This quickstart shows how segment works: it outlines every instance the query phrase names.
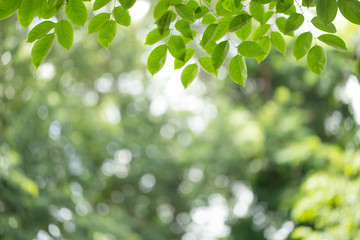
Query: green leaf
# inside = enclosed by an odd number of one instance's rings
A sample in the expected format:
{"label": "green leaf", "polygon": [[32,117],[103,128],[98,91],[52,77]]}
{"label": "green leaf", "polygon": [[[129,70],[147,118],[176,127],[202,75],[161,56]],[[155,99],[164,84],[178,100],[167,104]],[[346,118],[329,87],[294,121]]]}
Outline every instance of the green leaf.
{"label": "green leaf", "polygon": [[316,11],[317,15],[319,18],[325,25],[330,23],[335,19],[337,12],[337,1],[335,0],[317,0],[316,7]]}
{"label": "green leaf", "polygon": [[251,20],[251,16],[248,14],[246,12],[235,17],[229,24],[229,31],[231,32],[235,32],[241,29],[247,25]]}
{"label": "green leaf", "polygon": [[193,35],[189,22],[183,19],[180,19],[180,20],[176,22],[175,27],[180,33],[182,33],[183,36],[188,38],[193,39]]}
{"label": "green leaf", "polygon": [[251,20],[248,24],[238,31],[235,32],[236,36],[243,41],[245,41],[250,36],[252,28],[252,24]]}
{"label": "green leaf", "polygon": [[313,36],[311,32],[306,32],[299,35],[294,44],[293,50],[293,54],[297,60],[301,59],[302,57],[306,55],[306,54],[309,50],[311,46],[313,38]]}
{"label": "green leaf", "polygon": [[250,58],[254,58],[259,57],[265,54],[267,54],[266,53],[262,47],[257,43],[252,41],[243,41],[238,47],[238,51],[242,56]]}
{"label": "green leaf", "polygon": [[217,21],[215,20],[217,20],[215,16],[211,14],[208,14],[204,16],[202,20],[202,24],[211,24],[215,22]]}
{"label": "green leaf", "polygon": [[[338,0],[338,6],[341,13],[346,19],[355,24],[356,24],[360,25],[360,2],[356,0]],[[1,20],[1,16],[0,18]]]}
{"label": "green leaf", "polygon": [[218,16],[231,16],[233,14],[232,11],[229,11],[224,8],[222,4],[222,1],[220,0],[218,1],[217,2],[217,3],[215,7],[215,10]]}
{"label": "green leaf", "polygon": [[194,54],[195,53],[195,49],[191,48],[187,48],[186,50],[186,54],[185,59],[184,61],[178,60],[180,59],[175,59],[174,62],[174,69],[178,69],[184,66],[191,58]]}
{"label": "green leaf", "polygon": [[14,14],[16,10],[20,7],[21,1],[22,0],[0,0],[0,19],[4,19],[9,17]]}
{"label": "green leaf", "polygon": [[259,63],[265,59],[269,53],[271,49],[271,41],[269,37],[265,36],[266,37],[263,37],[256,42],[263,48],[263,49],[265,53],[260,56],[256,57],[256,59]]}
{"label": "green leaf", "polygon": [[323,31],[331,33],[335,33],[337,31],[335,25],[332,23],[326,24],[326,26],[323,22],[322,23],[318,17],[314,17],[311,21],[314,26],[319,29]]}
{"label": "green leaf", "polygon": [[179,4],[175,5],[175,7],[176,11],[180,17],[188,21],[193,22],[194,20],[193,11],[187,6],[183,4]]}
{"label": "green leaf", "polygon": [[227,40],[219,43],[214,50],[214,51],[211,57],[212,61],[212,66],[213,64],[214,69],[219,69],[221,65],[222,65],[226,58],[229,50],[229,43]]}
{"label": "green leaf", "polygon": [[173,16],[174,18],[175,14],[173,11],[167,11],[164,15],[156,20],[156,24],[158,25],[158,30],[160,34],[161,35],[162,35],[169,30],[170,23],[173,21]]}
{"label": "green leaf", "polygon": [[225,36],[225,35],[229,30],[229,24],[232,19],[232,17],[223,17],[218,21],[218,25],[215,32],[213,37],[212,40],[216,41],[220,39]]}
{"label": "green leaf", "polygon": [[216,30],[218,26],[218,24],[212,24],[208,26],[205,30],[203,34],[202,41],[201,39],[200,44],[203,48],[204,47],[208,44],[208,42],[212,40],[215,34]]}
{"label": "green leaf", "polygon": [[116,36],[116,32],[117,28],[116,23],[114,20],[111,20],[99,31],[98,36],[98,40],[101,45],[107,49],[109,48],[109,47],[113,42]]}
{"label": "green leaf", "polygon": [[32,49],[31,54],[31,59],[33,64],[33,66],[34,64],[37,69],[45,59],[49,52],[54,39],[54,34],[50,34],[44,36],[35,43]]}
{"label": "green leaf", "polygon": [[250,13],[255,20],[256,20],[262,24],[264,23],[264,19],[265,15],[264,5],[251,1],[249,5],[249,9]]}
{"label": "green leaf", "polygon": [[207,7],[203,6],[199,6],[195,11],[194,18],[197,19],[201,18],[202,17],[209,12],[209,9]]}
{"label": "green leaf", "polygon": [[251,0],[254,2],[261,4],[266,4],[272,2],[272,0]]}
{"label": "green leaf", "polygon": [[331,46],[335,48],[343,50],[347,50],[345,42],[339,37],[331,34],[324,34],[320,36],[319,35],[318,39],[323,42],[330,46]]}
{"label": "green leaf", "polygon": [[285,13],[287,11],[293,6],[294,0],[281,0],[277,2],[276,7],[276,12],[279,13]]}
{"label": "green leaf", "polygon": [[198,1],[193,0],[189,0],[188,2],[187,0],[186,6],[187,6],[194,12],[199,6],[200,5],[196,2]]}
{"label": "green leaf", "polygon": [[170,5],[171,1],[169,0],[160,0],[155,6],[153,11],[153,15],[155,19],[160,17],[164,15],[168,9]]}
{"label": "green leaf", "polygon": [[207,53],[210,55],[212,55],[217,45],[216,41],[210,41],[204,48],[204,49],[206,52]]}
{"label": "green leaf", "polygon": [[218,70],[215,70],[212,64],[212,62],[211,58],[207,57],[200,57],[199,60],[199,62],[202,68],[207,72],[211,74],[215,74],[213,75],[217,76]]}
{"label": "green leaf", "polygon": [[165,33],[162,35],[161,36],[157,28],[149,32],[146,38],[145,45],[152,45],[169,35],[170,31],[169,29],[166,33]]}
{"label": "green leaf", "polygon": [[30,31],[28,35],[28,39],[27,42],[32,42],[42,37],[46,34],[52,29],[55,27],[56,23],[55,23],[51,21],[43,21],[37,25]]}
{"label": "green leaf", "polygon": [[153,75],[160,71],[164,65],[166,60],[167,50],[167,46],[165,45],[161,45],[152,50],[152,51],[149,55],[147,62],[147,68],[149,72]]}
{"label": "green leaf", "polygon": [[129,9],[135,4],[136,0],[118,0],[122,7],[127,10],[128,9]]}
{"label": "green leaf", "polygon": [[103,7],[108,4],[111,0],[96,0],[93,5],[93,7],[92,11],[95,11]]}
{"label": "green leaf", "polygon": [[25,28],[26,28],[30,25],[34,18],[35,12],[35,1],[33,0],[23,0],[21,3],[21,4],[18,11],[18,18],[19,24]]}
{"label": "green leaf", "polygon": [[246,63],[243,57],[239,55],[238,55],[234,57],[233,57],[230,62],[229,65],[229,74],[231,78],[234,82],[243,86],[245,86],[245,82],[247,78],[247,68]]}
{"label": "green leaf", "polygon": [[314,0],[302,0],[302,6],[309,8],[311,5],[312,7],[312,4],[316,1]]}
{"label": "green leaf", "polygon": [[284,39],[282,35],[278,32],[272,32],[271,35],[271,42],[275,49],[277,50],[284,55],[285,55],[286,51],[286,44]]}
{"label": "green leaf", "polygon": [[89,22],[88,27],[88,33],[91,34],[98,32],[109,22],[110,18],[110,13],[100,13],[92,18]]}
{"label": "green leaf", "polygon": [[86,7],[82,1],[80,0],[68,0],[70,1],[66,4],[65,11],[67,16],[71,23],[78,25],[84,26],[85,22],[87,21],[88,15]]}
{"label": "green leaf", "polygon": [[38,17],[41,18],[48,19],[52,17],[57,13],[58,9],[55,7],[54,2],[55,1],[39,0],[35,0],[35,4],[36,8],[35,12]]}
{"label": "green leaf", "polygon": [[55,32],[59,43],[66,49],[70,51],[70,49],[73,43],[73,36],[74,34],[72,26],[67,20],[61,20],[56,24],[55,28]]}
{"label": "green leaf", "polygon": [[128,11],[123,8],[124,7],[119,6],[114,8],[112,14],[114,18],[117,23],[122,25],[125,26],[130,26],[131,22],[131,18]]}
{"label": "green leaf", "polygon": [[285,21],[284,29],[284,33],[286,34],[290,33],[294,31],[300,27],[304,21],[304,16],[302,14],[296,13],[292,13],[289,18]]}
{"label": "green leaf", "polygon": [[196,77],[198,73],[198,68],[197,64],[193,63],[195,64],[191,64],[187,66],[186,66],[182,72],[181,77],[181,81],[185,89],[191,84]]}
{"label": "green leaf", "polygon": [[271,26],[268,24],[263,24],[265,25],[260,25],[254,32],[252,36],[252,40],[255,41],[259,39],[267,33]]}
{"label": "green leaf", "polygon": [[315,46],[311,48],[307,56],[307,64],[309,69],[313,72],[319,75],[322,73],[325,68],[327,62],[325,53],[322,47],[315,45]]}
{"label": "green leaf", "polygon": [[266,13],[265,11],[264,19],[264,23],[266,23],[274,14],[274,12],[272,11],[267,11]]}
{"label": "green leaf", "polygon": [[184,41],[180,36],[174,35],[170,37],[168,41],[168,48],[171,55],[175,58],[183,61],[185,60],[186,52],[186,47]]}

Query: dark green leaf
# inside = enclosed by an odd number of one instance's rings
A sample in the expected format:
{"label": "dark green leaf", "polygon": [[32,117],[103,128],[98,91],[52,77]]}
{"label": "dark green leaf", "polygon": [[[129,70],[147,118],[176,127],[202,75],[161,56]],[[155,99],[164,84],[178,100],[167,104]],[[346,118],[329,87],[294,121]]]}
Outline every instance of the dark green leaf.
{"label": "dark green leaf", "polygon": [[318,39],[323,42],[330,46],[343,50],[347,50],[345,42],[340,38],[337,36],[330,34],[324,34],[320,36],[319,35]]}
{"label": "dark green leaf", "polygon": [[98,40],[101,45],[107,49],[109,48],[109,47],[113,42],[116,36],[116,32],[117,28],[116,23],[114,20],[111,20],[99,31],[98,36]]}
{"label": "dark green leaf", "polygon": [[88,33],[90,34],[98,32],[102,29],[103,25],[104,26],[109,22],[110,18],[110,13],[100,13],[92,18],[89,22],[88,27]]}
{"label": "dark green leaf", "polygon": [[28,35],[28,39],[27,42],[32,42],[42,37],[46,34],[52,29],[55,27],[56,23],[55,23],[51,21],[43,21],[37,25],[30,31]]}
{"label": "dark green leaf", "polygon": [[311,32],[306,32],[299,35],[294,44],[293,50],[293,54],[297,60],[301,59],[302,57],[306,55],[306,54],[309,50],[311,46],[313,38],[313,36]]}
{"label": "dark green leaf", "polygon": [[360,25],[360,2],[357,0],[338,0],[338,6],[340,11],[344,17],[352,23]]}
{"label": "dark green leaf", "polygon": [[186,52],[186,47],[184,41],[180,36],[174,35],[170,37],[168,41],[168,48],[171,55],[175,58],[183,61],[185,60]]}
{"label": "dark green leaf", "polygon": [[293,6],[294,0],[281,0],[277,2],[276,7],[276,12],[279,13],[285,13],[287,11]]}
{"label": "dark green leaf", "polygon": [[284,33],[286,34],[290,33],[294,31],[300,27],[304,21],[304,16],[302,14],[296,13],[292,13],[289,18],[285,21],[284,29]]}
{"label": "dark green leaf", "polygon": [[61,20],[56,24],[55,28],[55,32],[59,43],[66,49],[70,51],[70,49],[73,43],[73,36],[74,34],[72,26],[67,20]]}
{"label": "dark green leaf", "polygon": [[220,39],[225,36],[229,29],[229,24],[232,19],[231,17],[223,17],[218,21],[218,25],[215,32],[212,40],[216,41]]}
{"label": "dark green leaf", "polygon": [[152,50],[152,51],[149,55],[147,62],[147,68],[149,72],[153,75],[160,71],[164,65],[166,60],[167,50],[167,46],[165,45],[161,45]]}
{"label": "dark green leaf", "polygon": [[37,69],[45,59],[49,52],[54,39],[54,34],[50,34],[42,37],[41,39],[37,40],[32,49],[31,54],[31,58],[33,65],[35,65]]}
{"label": "dark green leaf", "polygon": [[87,21],[88,15],[86,7],[82,1],[80,0],[69,0],[69,1],[66,5],[65,11],[67,16],[71,23],[78,25],[84,26],[85,22]]}
{"label": "dark green leaf", "polygon": [[191,64],[187,66],[186,66],[182,72],[181,77],[181,81],[185,89],[191,84],[196,77],[198,73],[198,68],[197,64],[193,63],[195,64]]}
{"label": "dark green leaf", "polygon": [[325,53],[322,47],[315,45],[315,46],[311,48],[307,56],[307,64],[309,69],[313,72],[319,75],[322,73],[325,68],[327,62]]}
{"label": "dark green leaf", "polygon": [[237,16],[229,23],[229,30],[230,32],[234,32],[239,30],[246,26],[251,20],[251,16],[249,14],[245,13]]}
{"label": "dark green leaf", "polygon": [[170,23],[173,21],[173,16],[174,18],[175,14],[173,11],[167,11],[164,15],[156,20],[156,24],[158,25],[158,30],[160,34],[161,35],[162,35],[169,30]]}
{"label": "dark green leaf", "polygon": [[160,17],[164,15],[168,9],[170,5],[171,1],[169,0],[160,0],[155,6],[154,8],[153,15],[155,19]]}
{"label": "dark green leaf", "polygon": [[212,60],[212,64],[214,68],[215,69],[219,69],[221,65],[222,65],[226,58],[229,50],[229,43],[226,39],[226,41],[220,42],[215,48],[211,58]]}
{"label": "dark green leaf", "polygon": [[239,55],[238,55],[234,57],[233,57],[230,62],[229,65],[229,74],[231,78],[234,82],[243,86],[245,86],[245,82],[247,78],[247,68],[246,63],[243,57]]}
{"label": "dark green leaf", "polygon": [[336,28],[334,24],[332,23],[330,23],[326,25],[323,22],[322,23],[318,17],[314,17],[311,21],[314,26],[319,29],[323,31],[331,33],[335,33],[336,32]]}
{"label": "dark green leaf", "polygon": [[337,4],[336,0],[317,0],[316,8],[316,12],[318,17],[325,25],[330,23],[335,19],[337,11]]}

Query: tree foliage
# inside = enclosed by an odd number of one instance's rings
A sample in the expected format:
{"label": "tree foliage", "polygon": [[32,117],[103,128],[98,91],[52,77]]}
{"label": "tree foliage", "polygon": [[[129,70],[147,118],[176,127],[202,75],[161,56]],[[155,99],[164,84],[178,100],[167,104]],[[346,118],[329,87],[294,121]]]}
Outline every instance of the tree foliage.
{"label": "tree foliage", "polygon": [[[189,85],[196,75],[199,66],[204,70],[216,76],[220,67],[229,64],[225,59],[229,57],[231,70],[230,76],[235,83],[244,84],[246,79],[246,66],[242,58],[254,58],[259,62],[263,61],[269,53],[272,46],[281,53],[285,54],[287,48],[284,36],[293,36],[296,40],[293,49],[294,56],[297,60],[307,55],[307,61],[310,71],[320,75],[326,67],[326,55],[321,47],[320,42],[341,50],[347,49],[343,40],[335,34],[337,29],[333,23],[339,9],[341,14],[351,23],[360,24],[360,2],[356,0],[301,0],[282,0],[278,1],[266,0],[253,0],[246,2],[239,0],[159,0],[153,8],[153,17],[157,27],[148,33],[145,44],[154,45],[161,41],[162,45],[155,47],[148,60],[148,70],[152,75],[160,71],[166,58],[167,51],[174,57],[175,69],[183,68],[182,81],[185,88]],[[21,25],[27,29],[36,15],[41,19],[48,19],[55,16],[60,20],[56,22],[44,21],[35,26],[29,33],[29,42],[36,41],[32,51],[33,63],[37,68],[44,61],[53,42],[51,35],[56,34],[59,44],[69,51],[73,42],[73,34],[72,25],[87,26],[89,34],[97,33],[99,43],[108,50],[116,37],[117,25],[130,26],[131,18],[128,10],[135,4],[136,0],[77,0],[0,0],[0,19],[6,18],[17,12],[18,20]],[[310,32],[304,32],[298,36],[294,34],[303,24],[309,28]],[[311,31],[313,27],[326,33],[316,37]],[[106,5],[111,6],[112,12],[101,12]],[[309,12],[313,15],[312,19],[306,19],[304,12]],[[54,27],[55,33],[49,33]],[[195,51],[190,47],[196,45]],[[90,21],[88,15],[90,11]]]}

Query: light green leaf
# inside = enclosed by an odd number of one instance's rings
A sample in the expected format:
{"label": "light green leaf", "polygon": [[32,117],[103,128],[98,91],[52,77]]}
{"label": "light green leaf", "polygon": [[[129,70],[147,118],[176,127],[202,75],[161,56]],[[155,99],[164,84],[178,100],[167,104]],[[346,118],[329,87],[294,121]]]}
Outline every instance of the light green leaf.
{"label": "light green leaf", "polygon": [[212,66],[213,64],[214,69],[219,69],[221,65],[222,65],[226,58],[229,50],[229,43],[227,40],[219,43],[214,50],[214,51],[211,57],[212,61]]}
{"label": "light green leaf", "polygon": [[128,11],[123,8],[124,7],[119,6],[114,8],[112,14],[114,18],[117,23],[122,25],[125,26],[130,26],[131,22],[131,18]]}
{"label": "light green leaf", "polygon": [[153,15],[155,19],[160,17],[164,15],[168,9],[171,3],[171,1],[169,0],[160,0],[155,6],[154,8]]}
{"label": "light green leaf", "polygon": [[70,1],[66,4],[65,11],[67,16],[71,23],[78,25],[84,26],[85,22],[87,21],[88,15],[86,7],[82,1],[80,0],[68,0]]}
{"label": "light green leaf", "polygon": [[243,57],[239,55],[238,55],[234,57],[233,57],[230,62],[229,65],[229,74],[231,78],[234,82],[243,86],[245,86],[245,82],[247,78],[247,68],[246,63]]}
{"label": "light green leaf", "polygon": [[54,34],[50,34],[44,36],[35,43],[32,49],[31,54],[31,58],[33,65],[35,65],[37,69],[45,59],[49,52],[53,42],[54,38]]}
{"label": "light green leaf", "polygon": [[109,22],[110,18],[110,13],[100,13],[92,18],[89,22],[88,27],[88,33],[91,34],[98,32]]}
{"label": "light green leaf", "polygon": [[162,35],[169,30],[170,23],[173,21],[173,18],[176,14],[172,11],[167,11],[164,15],[156,20],[156,24],[158,25],[158,30],[160,34],[161,35]]}
{"label": "light green leaf", "polygon": [[265,23],[274,15],[274,11],[267,11],[266,13],[265,11],[264,19],[264,23]]}
{"label": "light green leaf", "polygon": [[220,0],[221,1],[217,1],[217,3],[215,7],[215,10],[218,16],[231,16],[233,14],[232,11],[229,11],[224,8],[222,4],[222,1]]}
{"label": "light green leaf", "polygon": [[55,28],[55,32],[59,43],[66,49],[70,51],[70,49],[73,43],[73,36],[74,34],[72,26],[67,20],[61,20],[56,24]]}
{"label": "light green leaf", "polygon": [[110,47],[113,42],[116,36],[116,32],[117,28],[116,23],[114,20],[111,20],[99,31],[98,36],[98,40],[101,45],[107,49]]}
{"label": "light green leaf", "polygon": [[284,29],[284,33],[286,34],[290,33],[294,31],[300,27],[304,21],[304,16],[302,14],[296,13],[294,13],[289,16],[289,17],[285,22]]}
{"label": "light green leaf", "polygon": [[212,64],[212,62],[211,58],[207,57],[200,57],[199,60],[199,62],[202,68],[207,72],[211,74],[215,74],[213,75],[217,76],[218,70],[215,70]]}
{"label": "light green leaf", "polygon": [[183,36],[187,38],[193,39],[193,35],[189,22],[183,19],[180,19],[180,20],[176,22],[175,27],[180,33],[182,33]]}
{"label": "light green leaf", "polygon": [[307,64],[309,69],[313,72],[319,75],[322,73],[325,68],[327,62],[325,53],[322,47],[315,45],[315,46],[311,48],[307,56]]}
{"label": "light green leaf", "polygon": [[313,38],[313,36],[311,32],[306,32],[299,35],[294,44],[293,51],[293,53],[296,59],[298,60],[305,56],[306,54],[309,50],[311,46]]}
{"label": "light green leaf", "polygon": [[18,20],[20,25],[26,28],[30,25],[33,20],[35,13],[35,1],[33,0],[23,0],[21,3],[21,4],[18,11]]}
{"label": "light green leaf", "polygon": [[276,12],[279,13],[284,13],[286,12],[293,6],[294,0],[281,0],[283,1],[278,1],[276,5]]}
{"label": "light green leaf", "polygon": [[180,61],[182,60],[176,59],[174,61],[174,69],[178,69],[184,66],[191,58],[194,54],[195,53],[195,49],[191,48],[187,48],[186,51],[185,61]]}
{"label": "light green leaf", "polygon": [[271,26],[268,24],[262,24],[264,25],[260,25],[254,32],[252,36],[252,40],[255,41],[256,41],[266,34],[270,28]]}
{"label": "light green leaf", "polygon": [[252,24],[251,20],[248,24],[238,31],[235,32],[236,36],[243,41],[245,41],[250,36],[252,28]]}
{"label": "light green leaf", "polygon": [[272,2],[272,0],[251,0],[254,2],[261,4],[266,4]]}
{"label": "light green leaf", "polygon": [[335,33],[337,31],[335,25],[332,23],[326,24],[326,26],[323,22],[322,23],[318,17],[314,17],[311,21],[312,24],[317,28],[323,31],[331,33]]}
{"label": "light green leaf", "polygon": [[20,7],[21,1],[22,0],[0,0],[0,19],[4,19],[9,17],[14,14],[16,10]]}
{"label": "light green leaf", "polygon": [[215,20],[217,20],[215,16],[211,14],[208,14],[204,16],[202,20],[202,24],[211,24],[215,22],[217,21]]}
{"label": "light green leaf", "polygon": [[154,44],[164,38],[169,35],[170,31],[169,29],[166,33],[165,33],[162,35],[161,36],[157,28],[149,32],[146,38],[145,45],[150,45]]}
{"label": "light green leaf", "polygon": [[194,13],[195,11],[199,6],[198,2],[194,0],[188,0],[186,4],[186,6],[188,6]]}
{"label": "light green leaf", "polygon": [[253,18],[262,24],[264,23],[264,19],[265,15],[264,5],[251,1],[249,5],[250,14],[251,14]]}
{"label": "light green leaf", "polygon": [[136,0],[118,0],[123,8],[127,10],[128,9],[129,9],[135,4]]}
{"label": "light green leaf", "polygon": [[55,23],[51,21],[43,21],[37,25],[30,31],[28,35],[28,39],[27,42],[32,42],[42,37],[46,34],[52,29],[55,27],[56,23]]}
{"label": "light green leaf", "polygon": [[185,89],[191,84],[196,77],[198,73],[198,68],[197,64],[193,63],[195,64],[191,64],[187,66],[186,66],[182,72],[181,77],[181,81]]}
{"label": "light green leaf", "polygon": [[54,4],[54,1],[40,0],[35,0],[35,4],[36,8],[35,12],[38,17],[41,18],[48,19],[52,17],[56,14],[59,9],[56,8]]}
{"label": "light green leaf", "polygon": [[175,5],[175,7],[176,11],[180,17],[188,21],[193,22],[194,20],[193,11],[187,6],[183,4],[179,4]]}
{"label": "light green leaf", "polygon": [[218,26],[218,24],[212,24],[208,26],[205,30],[203,34],[202,40],[200,42],[200,46],[205,47],[209,42],[210,41],[212,40],[215,34],[216,30]]}
{"label": "light green leaf", "polygon": [[223,17],[218,21],[218,25],[215,32],[213,37],[212,40],[216,41],[220,39],[225,36],[229,29],[229,24],[232,19],[232,17]]}
{"label": "light green leaf", "polygon": [[242,56],[250,58],[254,58],[259,57],[265,54],[267,54],[266,53],[262,47],[257,43],[252,41],[243,41],[238,47],[238,51]]}
{"label": "light green leaf", "polygon": [[317,0],[316,7],[316,11],[317,15],[319,18],[325,25],[330,23],[335,19],[337,11],[337,1],[335,0]]}
{"label": "light green leaf", "polygon": [[194,14],[194,18],[197,19],[201,18],[202,17],[209,12],[209,9],[207,7],[203,6],[199,6],[195,11]]}
{"label": "light green leaf", "polygon": [[246,12],[235,17],[229,24],[229,31],[231,32],[235,32],[241,29],[247,25],[251,20],[251,16],[248,14]]}
{"label": "light green leaf", "polygon": [[174,35],[170,37],[168,41],[168,48],[171,55],[175,58],[183,61],[185,60],[186,52],[186,47],[184,41],[180,36]]}
{"label": "light green leaf", "polygon": [[285,55],[286,51],[286,43],[282,35],[278,32],[272,32],[271,35],[271,42],[275,49],[277,50],[284,55]]}
{"label": "light green leaf", "polygon": [[263,48],[263,49],[265,53],[260,56],[256,57],[256,59],[259,63],[265,59],[268,55],[271,49],[271,41],[269,37],[268,36],[264,36],[266,37],[263,37],[256,42]]}
{"label": "light green leaf", "polygon": [[[360,2],[357,0],[338,0],[338,6],[341,13],[346,19],[355,24],[356,24],[360,25]],[[1,16],[0,18],[1,20]]]}
{"label": "light green leaf", "polygon": [[347,50],[345,42],[339,37],[331,34],[324,34],[320,36],[319,35],[318,39],[323,42],[330,46],[343,50]]}
{"label": "light green leaf", "polygon": [[153,75],[160,71],[164,65],[166,60],[167,50],[167,46],[165,45],[161,45],[152,50],[152,51],[149,55],[147,62],[147,68],[149,72]]}
{"label": "light green leaf", "polygon": [[92,11],[95,11],[103,7],[108,4],[111,0],[96,0],[93,5],[93,7]]}

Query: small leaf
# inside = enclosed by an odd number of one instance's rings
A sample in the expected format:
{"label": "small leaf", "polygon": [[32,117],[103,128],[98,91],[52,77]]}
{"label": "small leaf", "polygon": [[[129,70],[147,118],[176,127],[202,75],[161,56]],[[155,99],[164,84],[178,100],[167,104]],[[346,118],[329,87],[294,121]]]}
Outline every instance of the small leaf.
{"label": "small leaf", "polygon": [[149,72],[153,75],[160,71],[164,65],[166,60],[167,50],[167,46],[165,45],[161,45],[152,50],[152,51],[149,55],[147,62],[147,68]]}
{"label": "small leaf", "polygon": [[21,1],[22,0],[1,0],[0,3],[0,19],[4,19],[9,17],[14,14],[16,10],[20,7]]}
{"label": "small leaf", "polygon": [[241,29],[247,25],[251,20],[251,16],[248,14],[246,12],[235,17],[229,24],[229,31],[231,32],[235,32]]}
{"label": "small leaf", "polygon": [[212,62],[211,58],[207,57],[200,57],[199,60],[199,62],[202,68],[207,72],[211,74],[215,74],[213,75],[217,76],[218,70],[215,70],[212,64]]}
{"label": "small leaf", "polygon": [[322,47],[315,45],[315,46],[311,48],[307,56],[307,64],[309,69],[313,72],[319,75],[322,73],[325,68],[327,62],[325,53]]}
{"label": "small leaf", "polygon": [[125,26],[130,26],[131,22],[131,18],[128,11],[123,8],[124,7],[119,6],[114,8],[112,14],[114,18],[117,23],[122,25]]}
{"label": "small leaf", "polygon": [[165,33],[162,35],[161,36],[157,28],[149,32],[146,38],[145,45],[152,45],[169,35],[170,31],[169,29],[166,33]]}
{"label": "small leaf", "polygon": [[66,15],[72,24],[84,26],[85,22],[87,21],[88,15],[86,7],[82,1],[80,0],[69,0],[67,4],[66,3],[65,11]]}
{"label": "small leaf", "polygon": [[247,68],[246,63],[243,57],[239,55],[238,55],[234,57],[233,57],[230,62],[229,65],[229,74],[231,78],[234,82],[243,86],[245,86],[245,82],[247,78]]}
{"label": "small leaf", "polygon": [[296,13],[292,13],[289,18],[285,21],[284,30],[285,34],[286,34],[290,33],[294,31],[300,27],[304,21],[304,16],[302,14]]}
{"label": "small leaf", "polygon": [[183,19],[180,19],[180,20],[176,22],[175,27],[180,33],[182,33],[183,36],[187,38],[193,39],[193,36],[191,28],[189,22]]}
{"label": "small leaf", "polygon": [[267,54],[266,53],[262,47],[257,43],[252,41],[243,41],[238,47],[238,51],[242,56],[250,58],[254,58],[259,57],[265,54]]}
{"label": "small leaf", "polygon": [[180,61],[182,60],[176,59],[174,61],[174,69],[178,69],[184,66],[191,58],[194,54],[195,53],[195,49],[191,48],[187,48],[186,51],[185,61]]}
{"label": "small leaf", "polygon": [[256,41],[266,34],[270,28],[271,26],[268,24],[262,24],[264,25],[260,25],[254,32],[252,36],[252,40],[255,41]]}
{"label": "small leaf", "polygon": [[337,8],[338,8],[336,0],[317,0],[316,7],[316,12],[318,17],[325,25],[330,23],[335,19],[337,12]]}
{"label": "small leaf", "polygon": [[226,39],[226,41],[220,42],[215,48],[211,58],[212,60],[212,64],[214,68],[215,69],[219,69],[221,65],[222,65],[226,58],[229,50],[229,43]]}
{"label": "small leaf", "polygon": [[318,39],[323,42],[330,46],[343,50],[347,50],[345,42],[339,37],[331,34],[324,34],[320,36],[319,35]]}
{"label": "small leaf", "polygon": [[69,21],[64,20],[60,20],[56,25],[55,28],[55,32],[59,43],[66,49],[70,51],[70,49],[73,43],[73,36],[74,34],[72,26]]}
{"label": "small leaf", "polygon": [[313,38],[313,36],[311,32],[306,32],[299,35],[294,44],[293,51],[293,53],[296,59],[298,60],[305,56],[306,54],[309,50],[311,46]]}
{"label": "small leaf", "polygon": [[202,41],[201,39],[200,44],[203,48],[204,47],[208,44],[208,42],[212,40],[215,34],[216,30],[218,26],[218,24],[212,24],[208,26],[205,30],[203,34]]}
{"label": "small leaf", "polygon": [[332,23],[326,24],[326,26],[323,22],[322,23],[318,17],[314,17],[311,21],[314,26],[319,29],[323,31],[331,33],[335,33],[337,31],[335,25]]}
{"label": "small leaf", "polygon": [[277,50],[284,55],[285,55],[286,51],[286,45],[285,41],[283,37],[280,33],[276,32],[272,32],[271,35],[271,42],[275,49]]}
{"label": "small leaf", "polygon": [[109,22],[110,18],[110,13],[100,13],[92,18],[89,22],[88,27],[88,33],[91,34],[98,32]]}
{"label": "small leaf", "polygon": [[250,36],[252,28],[252,22],[250,21],[246,26],[239,30],[235,32],[236,36],[243,41],[245,41]]}
{"label": "small leaf", "polygon": [[53,42],[54,36],[54,34],[50,34],[44,36],[35,43],[32,49],[31,54],[31,59],[33,64],[33,66],[34,64],[37,69],[45,59],[49,52]]}
{"label": "small leaf", "polygon": [[118,0],[123,8],[127,10],[128,9],[129,9],[135,4],[136,0]]}
{"label": "small leaf", "polygon": [[[360,2],[356,0],[338,0],[338,6],[341,13],[346,19],[355,24],[360,25]],[[1,16],[0,18],[1,20]]]}
{"label": "small leaf", "polygon": [[20,25],[26,28],[27,27],[30,25],[34,18],[35,12],[35,7],[34,0],[23,0],[21,3],[21,4],[18,11],[18,20]]}
{"label": "small leaf", "polygon": [[158,25],[158,30],[160,34],[161,35],[162,35],[169,30],[170,23],[173,21],[173,16],[174,18],[175,14],[173,11],[167,11],[164,15],[156,20],[156,24]]}
{"label": "small leaf", "polygon": [[155,6],[153,11],[153,15],[155,19],[160,17],[164,15],[168,9],[170,5],[171,1],[169,0],[160,0]]}
{"label": "small leaf", "polygon": [[174,35],[170,37],[168,41],[168,48],[171,55],[175,58],[183,61],[185,60],[186,50],[185,44],[183,39],[180,36]]}
{"label": "small leaf", "polygon": [[116,36],[116,32],[117,28],[116,23],[114,20],[111,20],[99,31],[98,36],[98,40],[101,45],[107,49],[110,47],[113,42]]}
{"label": "small leaf", "polygon": [[187,6],[183,4],[179,4],[175,5],[175,7],[176,11],[180,17],[188,21],[193,22],[194,20],[193,11]]}
{"label": "small leaf", "polygon": [[186,66],[182,72],[181,77],[181,81],[185,89],[191,84],[196,77],[198,73],[198,68],[197,64],[193,63],[195,64],[191,64],[187,66]]}
{"label": "small leaf", "polygon": [[55,27],[56,23],[55,23],[51,21],[43,21],[37,25],[30,31],[28,35],[28,39],[27,42],[32,42],[42,37],[46,34],[52,29]]}
{"label": "small leaf", "polygon": [[111,0],[96,0],[94,3],[92,11],[95,11],[103,7],[108,4]]}

